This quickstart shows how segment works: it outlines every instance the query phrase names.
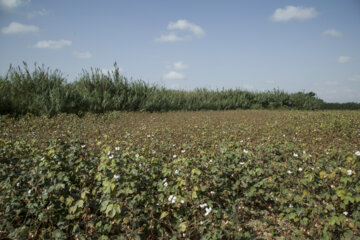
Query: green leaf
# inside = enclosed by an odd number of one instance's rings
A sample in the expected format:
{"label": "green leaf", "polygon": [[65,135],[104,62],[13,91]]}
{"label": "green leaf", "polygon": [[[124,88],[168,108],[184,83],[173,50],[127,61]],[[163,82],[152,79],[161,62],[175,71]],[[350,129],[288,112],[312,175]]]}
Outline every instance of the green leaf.
{"label": "green leaf", "polygon": [[75,199],[71,197],[67,197],[66,200],[66,206],[70,206],[74,200]]}
{"label": "green leaf", "polygon": [[186,230],[186,224],[184,221],[182,224],[181,222],[178,226],[178,230],[181,232],[185,232]]}
{"label": "green leaf", "polygon": [[79,208],[83,208],[84,202],[84,200],[78,200],[75,205]]}
{"label": "green leaf", "polygon": [[106,216],[107,216],[111,218],[112,218],[117,214],[115,213],[120,213],[121,210],[119,205],[115,204],[109,204],[106,209]]}
{"label": "green leaf", "polygon": [[104,193],[111,193],[112,189],[113,191],[115,187],[115,184],[109,181],[104,181],[103,184],[103,189]]}
{"label": "green leaf", "polygon": [[202,171],[201,173],[201,170],[198,169],[194,169],[191,171],[192,175],[196,175],[194,174],[198,175],[201,175]]}
{"label": "green leaf", "polygon": [[167,212],[162,212],[160,218],[161,219],[165,218],[169,213]]}
{"label": "green leaf", "polygon": [[192,198],[195,199],[198,197],[196,192],[194,190],[192,193]]}
{"label": "green leaf", "polygon": [[100,211],[104,212],[105,211],[107,207],[110,202],[109,200],[106,200],[101,203]]}
{"label": "green leaf", "polygon": [[52,237],[57,240],[58,239],[65,239],[65,234],[60,230],[58,229],[52,232]]}

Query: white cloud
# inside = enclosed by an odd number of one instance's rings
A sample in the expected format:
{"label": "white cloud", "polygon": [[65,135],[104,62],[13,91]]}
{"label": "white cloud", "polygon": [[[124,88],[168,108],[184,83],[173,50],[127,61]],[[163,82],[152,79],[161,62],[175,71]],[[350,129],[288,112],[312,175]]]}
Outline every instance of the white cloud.
{"label": "white cloud", "polygon": [[163,78],[167,80],[181,80],[185,78],[185,76],[184,75],[180,73],[175,71],[172,71],[163,75]]}
{"label": "white cloud", "polygon": [[360,82],[360,75],[355,75],[350,77],[349,77],[348,81],[349,79],[349,81]]}
{"label": "white cloud", "polygon": [[186,20],[181,19],[176,22],[170,22],[168,25],[168,29],[171,30],[183,30],[192,32],[196,37],[203,37],[205,34],[204,30],[199,26],[195,24],[191,23]]}
{"label": "white cloud", "polygon": [[155,39],[155,41],[160,42],[174,42],[187,40],[187,38],[177,36],[175,33],[168,33],[170,34],[162,35],[158,38]]}
{"label": "white cloud", "polygon": [[339,85],[339,82],[335,81],[327,81],[326,84],[329,85],[334,86]]}
{"label": "white cloud", "polygon": [[0,0],[0,9],[9,10],[14,9],[18,7],[23,4],[21,0]]}
{"label": "white cloud", "polygon": [[60,40],[56,41],[52,40],[43,40],[45,41],[40,41],[36,43],[35,48],[44,48],[55,49],[59,49],[66,46],[71,46],[72,42],[68,40]]}
{"label": "white cloud", "polygon": [[31,19],[32,18],[39,16],[41,17],[42,16],[46,16],[48,15],[48,11],[45,9],[41,9],[41,10],[29,12],[27,13],[27,17]]}
{"label": "white cloud", "polygon": [[354,59],[353,58],[348,56],[340,56],[337,61],[337,62],[342,64],[350,62]]}
{"label": "white cloud", "polygon": [[32,25],[26,25],[19,23],[15,22],[11,22],[7,27],[2,28],[2,33],[5,34],[17,34],[31,32],[38,32],[39,30],[40,29],[36,26]]}
{"label": "white cloud", "polygon": [[274,13],[271,17],[271,20],[275,22],[287,21],[292,20],[305,20],[314,18],[318,16],[318,12],[313,8],[307,8],[300,6],[287,6],[284,8],[280,8],[276,9]]}
{"label": "white cloud", "polygon": [[325,35],[330,36],[338,38],[342,37],[342,33],[334,29],[329,29],[325,31],[324,30],[323,35]]}
{"label": "white cloud", "polygon": [[92,58],[92,54],[88,51],[81,52],[75,51],[73,53],[74,56],[80,59],[88,59]]}
{"label": "white cloud", "polygon": [[[155,39],[155,41],[160,42],[172,42],[185,41],[192,40],[193,37],[201,38],[205,35],[205,31],[199,26],[186,20],[181,19],[175,22],[170,22],[166,28],[172,32],[166,33],[168,34],[163,34],[159,37]],[[179,37],[179,31],[184,31],[191,32],[186,35],[180,35]]]}
{"label": "white cloud", "polygon": [[181,61],[177,61],[179,62],[175,62],[173,65],[176,70],[181,70],[186,69],[189,67]]}

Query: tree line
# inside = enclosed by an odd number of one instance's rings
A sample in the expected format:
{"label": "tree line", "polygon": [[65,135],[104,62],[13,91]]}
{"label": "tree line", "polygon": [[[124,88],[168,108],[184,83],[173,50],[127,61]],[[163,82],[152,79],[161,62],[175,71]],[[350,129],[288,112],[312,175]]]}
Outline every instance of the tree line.
{"label": "tree line", "polygon": [[31,71],[25,61],[22,66],[15,67],[11,65],[6,75],[0,77],[0,113],[19,115],[29,113],[37,115],[45,115],[53,116],[59,113],[74,113],[79,114],[87,112],[102,113],[115,110],[124,111],[175,111],[182,110],[186,111],[207,110],[254,109],[291,109],[306,110],[329,109],[360,109],[360,103],[335,104],[327,103],[320,99],[312,92],[307,93],[303,92],[289,93],[276,89],[264,92],[252,92],[239,89],[221,90],[196,89],[192,91],[166,89],[165,87],[147,83],[141,80],[129,80],[121,75],[116,62],[113,71],[104,74],[100,69],[83,70],[75,82],[67,82],[62,72],[58,70],[52,70],[43,66],[37,66]]}

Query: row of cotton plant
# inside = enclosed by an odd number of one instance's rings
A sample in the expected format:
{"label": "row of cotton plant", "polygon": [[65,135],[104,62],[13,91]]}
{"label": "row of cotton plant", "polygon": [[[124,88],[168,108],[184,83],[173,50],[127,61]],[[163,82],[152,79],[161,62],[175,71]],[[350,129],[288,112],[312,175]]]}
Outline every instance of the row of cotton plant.
{"label": "row of cotton plant", "polygon": [[252,224],[262,225],[262,231],[277,236],[292,238],[352,238],[359,234],[360,189],[359,180],[360,164],[358,151],[349,152],[333,151],[314,159],[307,154],[302,154],[286,145],[260,145],[246,149],[230,146],[219,155],[203,152],[199,156],[191,149],[192,156],[188,155],[190,150],[180,150],[176,157],[162,152],[152,153],[151,149],[138,149],[130,145],[116,145],[110,140],[98,142],[99,152],[91,152],[91,147],[79,141],[53,140],[45,149],[35,148],[28,142],[0,141],[0,236],[9,238],[64,239],[68,238],[89,239],[93,238],[110,239],[115,237],[156,239],[187,238],[191,239],[256,238],[260,234]]}

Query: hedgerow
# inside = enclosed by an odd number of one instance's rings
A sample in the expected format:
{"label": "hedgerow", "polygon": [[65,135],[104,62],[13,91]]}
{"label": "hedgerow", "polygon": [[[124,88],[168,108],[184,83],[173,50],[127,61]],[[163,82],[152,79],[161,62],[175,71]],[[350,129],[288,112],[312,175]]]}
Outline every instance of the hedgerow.
{"label": "hedgerow", "polygon": [[114,71],[105,74],[99,69],[83,70],[76,81],[68,83],[62,72],[58,70],[53,71],[43,66],[35,66],[32,71],[24,61],[24,67],[10,67],[6,75],[0,78],[0,114],[6,114],[23,115],[27,113],[52,116],[62,113],[76,113],[81,115],[85,112],[102,113],[115,110],[122,111],[173,111],[184,110],[188,111],[201,110],[259,109],[293,109],[312,110],[321,109],[324,103],[312,92],[307,93],[303,92],[289,93],[276,89],[264,92],[251,92],[239,89],[231,90],[217,90],[197,89],[190,91],[166,89],[157,85],[152,85],[140,80],[129,80],[120,74],[119,68],[114,64]]}

